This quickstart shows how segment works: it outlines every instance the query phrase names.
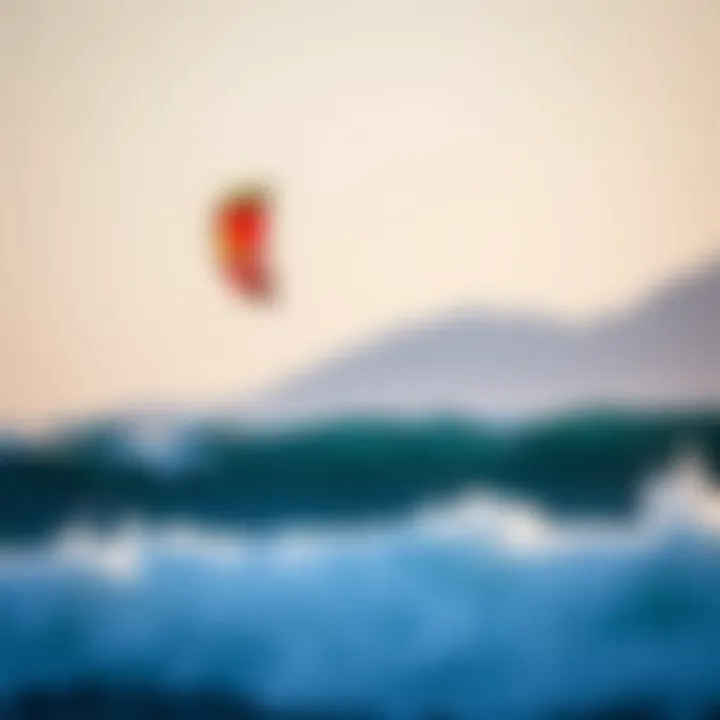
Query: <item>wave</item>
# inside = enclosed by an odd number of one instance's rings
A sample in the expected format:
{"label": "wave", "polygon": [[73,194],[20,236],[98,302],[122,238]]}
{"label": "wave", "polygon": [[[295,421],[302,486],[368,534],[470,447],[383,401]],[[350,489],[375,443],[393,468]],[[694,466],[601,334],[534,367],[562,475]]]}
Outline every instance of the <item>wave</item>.
{"label": "wave", "polygon": [[686,713],[720,700],[720,494],[688,464],[648,484],[637,514],[631,521],[568,521],[543,513],[537,507],[474,492],[444,504],[417,507],[414,512],[390,522],[226,533],[134,522],[108,534],[72,525],[51,541],[29,548],[5,547],[0,555],[0,694],[9,700],[29,689],[68,688],[90,681],[112,689],[151,688],[160,693],[213,692],[248,699],[271,711],[322,708],[369,709],[379,717],[414,718],[440,711],[457,718],[532,718],[567,710],[580,712],[639,700]]}
{"label": "wave", "polygon": [[678,445],[691,441],[720,471],[720,413],[645,414],[619,411],[600,413],[587,412],[516,426],[502,426],[459,418],[436,418],[418,422],[363,419],[273,430],[138,419],[88,427],[51,437],[50,441],[0,448],[0,539],[46,537],[76,516],[103,526],[132,511],[147,521],[172,519],[211,527],[278,526],[288,522],[355,521],[411,511],[419,502],[442,502],[469,486],[530,499],[551,511],[578,516],[601,512],[618,515],[631,513],[636,489],[647,473],[662,466]]}

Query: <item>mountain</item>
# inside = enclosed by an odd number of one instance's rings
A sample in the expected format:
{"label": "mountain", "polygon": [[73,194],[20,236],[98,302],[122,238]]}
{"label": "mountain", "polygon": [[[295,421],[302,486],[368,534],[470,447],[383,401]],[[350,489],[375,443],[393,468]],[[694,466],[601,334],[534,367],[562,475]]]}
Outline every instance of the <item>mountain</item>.
{"label": "mountain", "polygon": [[455,413],[511,418],[593,405],[675,409],[720,405],[720,264],[715,264],[664,287],[626,314],[587,326],[565,325],[531,317],[504,316],[465,310],[394,332],[291,380],[283,386],[253,399],[241,409],[241,418],[250,421],[297,421],[344,415],[425,415]]}

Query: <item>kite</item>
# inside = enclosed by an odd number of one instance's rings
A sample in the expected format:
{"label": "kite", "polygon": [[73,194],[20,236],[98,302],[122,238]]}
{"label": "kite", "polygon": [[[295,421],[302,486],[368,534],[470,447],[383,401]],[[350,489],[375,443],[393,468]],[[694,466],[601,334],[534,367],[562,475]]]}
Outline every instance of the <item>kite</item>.
{"label": "kite", "polygon": [[213,236],[220,272],[231,288],[253,301],[267,301],[275,295],[275,288],[269,265],[271,195],[269,189],[263,186],[250,186],[226,194],[216,208],[213,220]]}

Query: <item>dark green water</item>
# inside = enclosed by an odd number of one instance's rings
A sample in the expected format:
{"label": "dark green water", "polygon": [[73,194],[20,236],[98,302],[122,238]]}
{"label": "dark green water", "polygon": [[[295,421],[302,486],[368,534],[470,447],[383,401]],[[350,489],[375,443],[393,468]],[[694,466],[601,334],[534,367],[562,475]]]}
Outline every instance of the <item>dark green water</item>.
{"label": "dark green water", "polygon": [[71,517],[105,524],[130,513],[141,518],[180,520],[216,526],[272,525],[288,521],[336,520],[388,516],[472,487],[496,490],[540,503],[547,511],[578,515],[619,514],[631,510],[637,487],[677,451],[689,445],[701,451],[713,470],[720,470],[720,413],[644,414],[615,411],[579,413],[509,428],[461,418],[442,418],[415,422],[368,419],[347,419],[273,432],[211,424],[181,426],[161,454],[140,453],[133,444],[132,425],[120,421],[59,436],[49,443],[6,448],[0,461],[0,537],[32,537],[50,532]]}

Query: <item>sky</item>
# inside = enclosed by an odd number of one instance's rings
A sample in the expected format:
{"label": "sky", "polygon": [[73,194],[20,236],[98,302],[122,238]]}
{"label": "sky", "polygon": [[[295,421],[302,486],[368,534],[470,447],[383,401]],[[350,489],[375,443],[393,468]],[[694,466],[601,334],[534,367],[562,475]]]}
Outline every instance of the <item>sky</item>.
{"label": "sky", "polygon": [[[711,0],[117,0],[0,0],[0,424],[20,424],[154,402],[202,403],[240,399],[386,329],[461,305],[539,312],[586,322],[637,301],[660,282],[706,262],[720,247],[720,4]],[[226,183],[270,177],[278,187],[275,260],[282,291],[279,303],[266,308],[244,303],[225,289],[212,259],[207,213]]]}

